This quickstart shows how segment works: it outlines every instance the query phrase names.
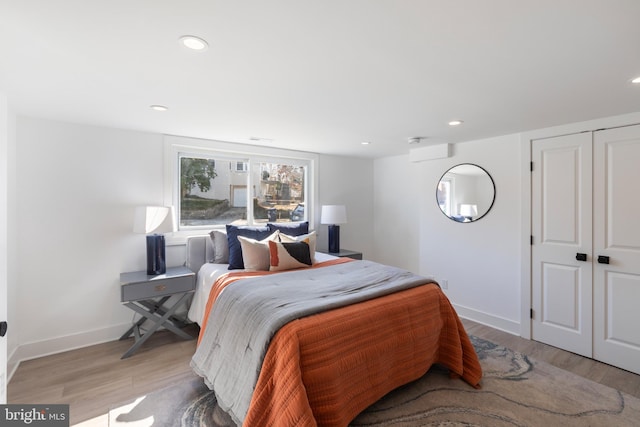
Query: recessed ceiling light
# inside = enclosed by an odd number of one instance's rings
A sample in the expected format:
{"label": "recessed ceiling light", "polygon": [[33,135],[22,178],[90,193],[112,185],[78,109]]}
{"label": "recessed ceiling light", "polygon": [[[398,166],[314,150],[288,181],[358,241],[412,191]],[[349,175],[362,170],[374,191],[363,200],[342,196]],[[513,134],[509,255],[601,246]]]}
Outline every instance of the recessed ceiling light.
{"label": "recessed ceiling light", "polygon": [[362,144],[360,145],[369,145],[372,143],[368,141],[364,141],[360,143]]}
{"label": "recessed ceiling light", "polygon": [[640,84],[640,76],[637,77],[631,80],[632,83],[636,84]]}
{"label": "recessed ceiling light", "polygon": [[168,107],[163,105],[159,105],[155,104],[157,105],[150,105],[150,108],[156,111],[167,111],[168,109]]}
{"label": "recessed ceiling light", "polygon": [[453,121],[449,121],[448,125],[451,126],[457,126],[462,124],[464,122],[460,120],[451,120]]}
{"label": "recessed ceiling light", "polygon": [[179,38],[180,42],[186,47],[193,50],[200,51],[205,51],[208,47],[208,43],[203,39],[199,37],[190,35],[186,35]]}

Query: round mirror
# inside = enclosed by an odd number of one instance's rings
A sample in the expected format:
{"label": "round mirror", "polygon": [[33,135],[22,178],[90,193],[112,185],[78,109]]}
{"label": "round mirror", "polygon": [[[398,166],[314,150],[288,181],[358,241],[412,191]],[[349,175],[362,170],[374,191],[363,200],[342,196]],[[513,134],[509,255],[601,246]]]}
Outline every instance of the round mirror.
{"label": "round mirror", "polygon": [[449,218],[458,222],[475,222],[487,214],[493,205],[495,198],[495,185],[493,180],[486,170],[474,164],[465,163],[454,166],[443,175],[438,183],[436,194],[437,203],[442,212]]}

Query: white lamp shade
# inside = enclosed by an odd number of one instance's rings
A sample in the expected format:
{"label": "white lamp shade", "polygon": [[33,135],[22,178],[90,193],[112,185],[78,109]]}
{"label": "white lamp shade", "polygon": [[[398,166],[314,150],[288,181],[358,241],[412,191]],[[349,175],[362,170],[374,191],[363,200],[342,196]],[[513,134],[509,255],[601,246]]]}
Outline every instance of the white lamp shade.
{"label": "white lamp shade", "polygon": [[461,216],[470,217],[477,216],[478,212],[477,209],[477,205],[473,204],[461,204],[460,207],[460,214]]}
{"label": "white lamp shade", "polygon": [[321,224],[342,224],[347,223],[346,208],[344,205],[323,205],[321,212]]}
{"label": "white lamp shade", "polygon": [[133,231],[137,233],[149,234],[154,232],[159,233],[171,232],[175,231],[173,207],[153,206],[146,206],[142,207],[137,207],[135,211]]}

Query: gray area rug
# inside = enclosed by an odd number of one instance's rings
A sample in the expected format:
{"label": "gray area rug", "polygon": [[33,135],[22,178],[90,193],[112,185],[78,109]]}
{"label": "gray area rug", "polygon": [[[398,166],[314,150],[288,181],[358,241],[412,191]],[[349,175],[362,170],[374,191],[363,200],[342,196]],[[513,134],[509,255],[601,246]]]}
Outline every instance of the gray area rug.
{"label": "gray area rug", "polygon": [[[451,380],[445,370],[435,367],[419,380],[395,390],[367,409],[352,422],[351,426],[496,426],[640,426],[640,399],[625,394],[545,363],[535,361],[519,353],[472,336],[472,341],[480,359],[484,372],[481,389],[475,390],[461,380]],[[152,393],[112,409],[109,414],[109,426],[142,426],[229,427],[234,426],[229,417],[217,406],[214,395],[205,387],[199,378]]]}

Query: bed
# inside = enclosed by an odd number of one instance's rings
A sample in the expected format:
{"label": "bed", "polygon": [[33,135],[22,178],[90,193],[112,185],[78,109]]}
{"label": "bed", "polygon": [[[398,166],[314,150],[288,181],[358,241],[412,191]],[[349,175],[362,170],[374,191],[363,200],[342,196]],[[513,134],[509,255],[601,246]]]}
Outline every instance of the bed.
{"label": "bed", "polygon": [[[477,356],[455,311],[436,283],[408,272],[368,261],[355,261],[316,253],[311,266],[280,271],[249,271],[242,269],[229,270],[229,264],[215,262],[216,245],[214,235],[190,238],[187,245],[187,266],[198,272],[196,292],[189,311],[189,318],[201,325],[198,349],[192,360],[192,367],[215,392],[219,404],[239,425],[254,426],[345,426],[363,410],[392,390],[423,376],[434,363],[447,367],[453,377],[461,378],[474,387],[479,387],[482,373]],[[289,301],[281,304],[272,302],[272,290],[279,290]],[[268,307],[263,315],[250,305],[253,297],[255,306]],[[292,312],[275,315],[281,305]],[[283,244],[269,243],[271,248],[283,249]],[[294,294],[293,289],[303,289],[303,295]],[[301,233],[304,240],[308,244],[310,235]],[[319,298],[323,303],[307,302]]]}

